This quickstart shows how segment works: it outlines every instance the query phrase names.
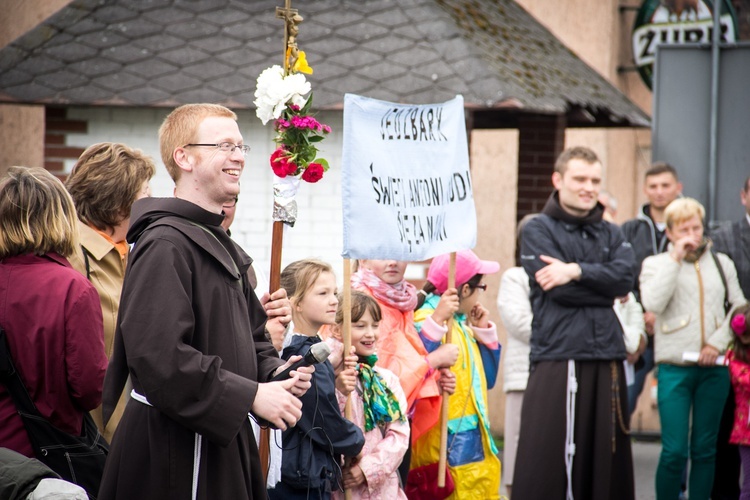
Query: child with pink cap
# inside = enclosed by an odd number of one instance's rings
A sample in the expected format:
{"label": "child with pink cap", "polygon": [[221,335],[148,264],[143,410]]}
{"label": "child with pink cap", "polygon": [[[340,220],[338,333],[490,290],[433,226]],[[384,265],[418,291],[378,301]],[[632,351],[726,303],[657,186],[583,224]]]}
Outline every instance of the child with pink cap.
{"label": "child with pink cap", "polygon": [[[415,325],[428,352],[438,348],[447,332],[447,320],[453,316],[451,343],[457,346],[459,351],[458,359],[451,369],[456,376],[456,390],[449,400],[448,425],[448,468],[455,484],[451,499],[474,498],[499,499],[500,464],[490,431],[487,402],[487,390],[495,385],[499,363],[500,351],[495,324],[489,320],[489,312],[480,302],[481,294],[487,287],[482,281],[484,275],[497,273],[500,268],[498,262],[480,260],[470,249],[456,252],[456,288],[448,288],[449,254],[434,257],[428,272],[427,281],[420,294],[422,301],[415,313]],[[413,469],[438,462],[440,426],[436,425],[413,444],[411,465]]]}

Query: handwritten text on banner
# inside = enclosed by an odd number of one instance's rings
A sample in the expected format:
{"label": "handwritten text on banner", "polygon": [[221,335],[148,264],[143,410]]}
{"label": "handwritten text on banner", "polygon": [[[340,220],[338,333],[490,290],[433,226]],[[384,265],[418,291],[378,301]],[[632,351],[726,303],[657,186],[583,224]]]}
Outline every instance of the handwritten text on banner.
{"label": "handwritten text on banner", "polygon": [[474,247],[476,242],[476,218],[472,190],[462,96],[440,104],[416,105],[398,104],[347,94],[344,107],[343,186],[344,257],[419,261],[441,254]]}

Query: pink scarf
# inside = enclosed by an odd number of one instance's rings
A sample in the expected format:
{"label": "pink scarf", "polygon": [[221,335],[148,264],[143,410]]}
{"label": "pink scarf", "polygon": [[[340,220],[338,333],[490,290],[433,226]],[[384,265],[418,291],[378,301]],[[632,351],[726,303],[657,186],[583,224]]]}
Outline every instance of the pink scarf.
{"label": "pink scarf", "polygon": [[403,312],[413,311],[417,303],[417,291],[416,287],[407,281],[403,280],[395,285],[389,285],[376,276],[371,270],[365,268],[361,268],[351,276],[351,284],[356,290],[365,287],[369,288],[376,299]]}

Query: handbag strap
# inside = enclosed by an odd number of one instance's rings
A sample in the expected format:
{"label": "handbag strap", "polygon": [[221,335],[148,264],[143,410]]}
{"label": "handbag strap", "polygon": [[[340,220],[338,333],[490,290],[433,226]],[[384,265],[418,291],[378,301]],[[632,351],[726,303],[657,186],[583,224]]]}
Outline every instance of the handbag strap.
{"label": "handbag strap", "polygon": [[725,314],[728,313],[731,308],[728,298],[728,288],[726,276],[724,272],[723,268],[717,256],[716,252],[712,249],[709,250],[716,266],[722,282],[724,289],[724,304]]}
{"label": "handbag strap", "polygon": [[14,365],[8,344],[5,330],[0,325],[0,380],[5,384],[12,399],[17,409],[21,413],[25,413],[43,418],[35,406]]}

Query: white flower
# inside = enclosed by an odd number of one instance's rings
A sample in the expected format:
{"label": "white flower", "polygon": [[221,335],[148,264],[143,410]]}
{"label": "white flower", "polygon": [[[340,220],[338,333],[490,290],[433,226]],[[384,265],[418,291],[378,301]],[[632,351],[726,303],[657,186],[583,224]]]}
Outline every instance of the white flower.
{"label": "white flower", "polygon": [[311,86],[303,74],[297,73],[284,77],[282,68],[277,64],[261,72],[258,78],[255,94],[256,115],[264,124],[273,119],[278,119],[289,102],[301,107],[305,105],[306,101],[305,95],[311,91]]}

